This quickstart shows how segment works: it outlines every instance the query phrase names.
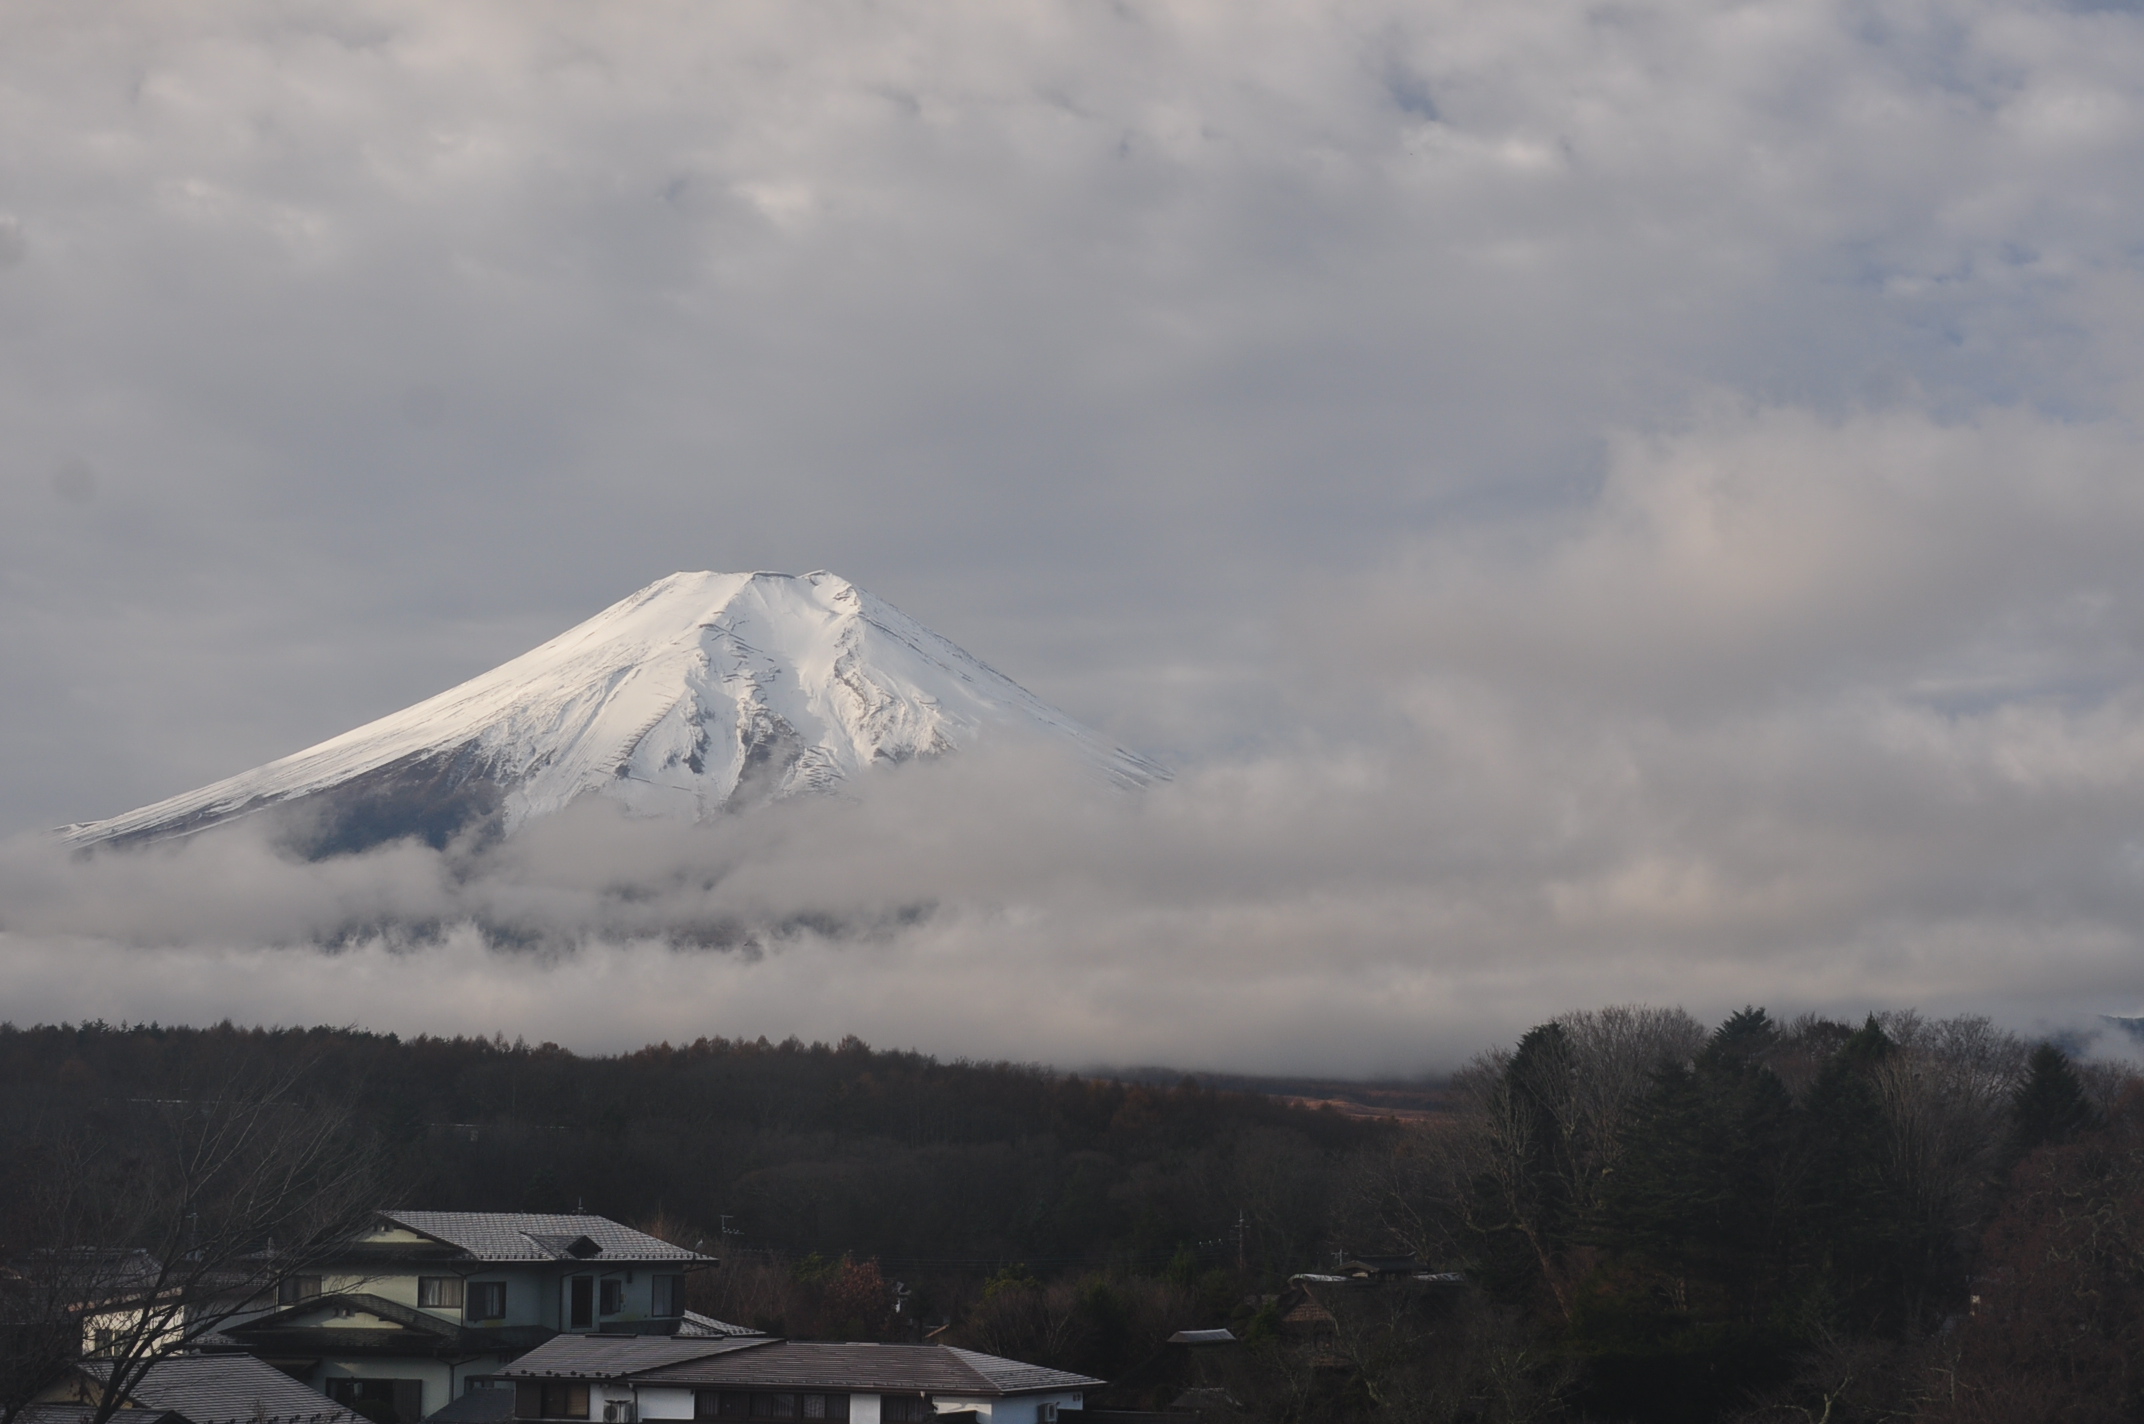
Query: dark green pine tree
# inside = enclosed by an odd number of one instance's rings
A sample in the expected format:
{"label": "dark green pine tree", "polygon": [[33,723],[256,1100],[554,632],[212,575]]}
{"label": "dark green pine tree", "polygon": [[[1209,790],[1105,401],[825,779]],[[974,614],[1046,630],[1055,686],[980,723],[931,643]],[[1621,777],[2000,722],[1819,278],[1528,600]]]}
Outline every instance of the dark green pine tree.
{"label": "dark green pine tree", "polygon": [[1636,1116],[1609,1196],[1604,1243],[1644,1259],[1676,1281],[1690,1313],[1746,1323],[1756,1320],[1781,1287],[1792,1220],[1794,1109],[1785,1087],[1763,1060],[1779,1035],[1763,1010],[1744,1009],[1721,1026],[1689,1067],[1667,1063],[1658,1070],[1653,1091]]}
{"label": "dark green pine tree", "polygon": [[2099,1114],[2088,1099],[2082,1082],[2067,1056],[2053,1044],[2043,1042],[2031,1053],[2025,1077],[2014,1092],[2011,1105],[2011,1126],[2004,1156],[2005,1169],[2011,1168],[2040,1146],[2070,1141],[2099,1126]]}
{"label": "dark green pine tree", "polygon": [[1473,1212],[1484,1233],[1481,1278],[1492,1294],[1509,1301],[1533,1300],[1551,1286],[1546,1273],[1557,1268],[1572,1242],[1574,1208],[1570,1195],[1569,1152],[1565,1125],[1576,1066],[1567,1036],[1559,1024],[1551,1022],[1530,1029],[1521,1039],[1497,1085],[1494,1112],[1503,1136],[1497,1169],[1475,1182]]}
{"label": "dark green pine tree", "polygon": [[1907,1299],[1913,1299],[1929,1244],[1919,1238],[1905,1185],[1894,1178],[1889,1126],[1874,1075],[1895,1047],[1872,1015],[1826,1062],[1804,1101],[1801,1123],[1801,1233],[1808,1328],[1894,1329],[1902,1325]]}

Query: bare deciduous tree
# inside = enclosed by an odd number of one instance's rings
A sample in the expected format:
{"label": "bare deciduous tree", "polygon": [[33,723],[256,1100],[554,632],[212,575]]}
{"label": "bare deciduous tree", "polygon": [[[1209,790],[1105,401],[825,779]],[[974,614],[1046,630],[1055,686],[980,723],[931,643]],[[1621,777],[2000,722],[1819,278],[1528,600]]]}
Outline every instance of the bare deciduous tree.
{"label": "bare deciduous tree", "polygon": [[312,1267],[379,1205],[383,1176],[348,1111],[331,1097],[301,1091],[303,1072],[266,1079],[240,1069],[220,1080],[158,1099],[97,1099],[13,1106],[4,1129],[8,1146],[0,1229],[0,1424],[12,1424],[23,1408],[86,1351],[102,1384],[91,1390],[92,1424],[106,1424],[153,1365],[275,1298],[280,1281]]}
{"label": "bare deciduous tree", "polygon": [[1589,1216],[1598,1209],[1604,1183],[1615,1168],[1630,1114],[1652,1087],[1654,1072],[1665,1062],[1687,1063],[1702,1047],[1707,1031],[1683,1009],[1625,1005],[1567,1013],[1556,1021],[1564,1030],[1574,1064],[1567,1116],[1572,1144],[1569,1189],[1579,1213]]}

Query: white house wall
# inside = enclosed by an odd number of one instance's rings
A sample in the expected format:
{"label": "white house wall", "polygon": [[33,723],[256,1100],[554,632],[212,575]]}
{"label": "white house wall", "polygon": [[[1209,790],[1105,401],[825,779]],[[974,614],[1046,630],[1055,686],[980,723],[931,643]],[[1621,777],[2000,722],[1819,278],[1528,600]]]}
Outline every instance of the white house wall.
{"label": "white house wall", "polygon": [[1052,1404],[1061,1411],[1082,1409],[1083,1391],[1063,1391],[1052,1393],[1014,1396],[1005,1398],[933,1395],[934,1408],[939,1414],[974,1410],[979,1418],[995,1424],[1034,1424]]}
{"label": "white house wall", "polygon": [[694,1390],[688,1388],[666,1388],[649,1386],[638,1389],[639,1412],[642,1419],[693,1419],[695,1412]]}
{"label": "white house wall", "polygon": [[[1034,1424],[1051,1404],[1062,1410],[1082,1409],[1083,1391],[1063,1391],[1006,1398],[933,1395],[934,1407],[939,1414],[972,1410],[993,1424]],[[695,1418],[695,1392],[691,1388],[640,1386],[633,1391],[640,1420],[689,1420]],[[882,1412],[879,1394],[849,1393],[849,1424],[880,1424]],[[629,1397],[619,1389],[598,1385],[592,1387],[591,1419],[601,1419],[600,1399]]]}

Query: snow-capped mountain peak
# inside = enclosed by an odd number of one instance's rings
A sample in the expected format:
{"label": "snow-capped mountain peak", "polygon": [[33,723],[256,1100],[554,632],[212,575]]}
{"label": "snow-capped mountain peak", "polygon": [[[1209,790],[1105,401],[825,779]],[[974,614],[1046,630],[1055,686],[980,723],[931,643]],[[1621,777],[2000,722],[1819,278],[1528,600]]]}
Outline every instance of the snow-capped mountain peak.
{"label": "snow-capped mountain peak", "polygon": [[1080,760],[1122,786],[1141,786],[1165,775],[1155,764],[1113,746],[955,645],[837,575],[692,572],[659,580],[526,654],[425,701],[252,771],[110,819],[65,827],[59,834],[78,844],[156,839],[281,807],[312,812],[306,844],[322,855],[415,833],[437,843],[478,823],[505,834],[588,793],[611,797],[637,813],[695,820],[807,791],[827,790],[877,764],[941,755],[1000,731],[1038,733],[1061,740]]}

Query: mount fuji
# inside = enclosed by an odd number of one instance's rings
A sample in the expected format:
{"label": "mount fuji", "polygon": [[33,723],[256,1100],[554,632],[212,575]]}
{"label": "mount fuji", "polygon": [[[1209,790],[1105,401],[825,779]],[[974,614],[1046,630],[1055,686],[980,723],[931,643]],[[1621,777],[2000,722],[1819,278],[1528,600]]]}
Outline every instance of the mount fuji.
{"label": "mount fuji", "polygon": [[665,577],[518,658],[422,702],[280,760],[113,818],[63,827],[57,835],[79,846],[159,840],[250,817],[274,814],[284,840],[315,859],[414,835],[438,847],[463,834],[504,835],[589,794],[610,798],[632,813],[696,821],[804,793],[829,791],[872,767],[940,756],[991,738],[1035,736],[1057,743],[1096,775],[1127,789],[1167,778],[1157,764],[1118,748],[891,605],[833,574],[689,572]]}

